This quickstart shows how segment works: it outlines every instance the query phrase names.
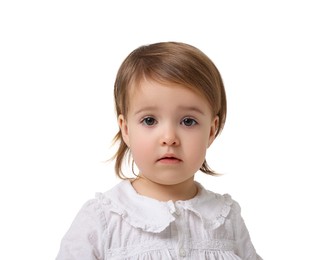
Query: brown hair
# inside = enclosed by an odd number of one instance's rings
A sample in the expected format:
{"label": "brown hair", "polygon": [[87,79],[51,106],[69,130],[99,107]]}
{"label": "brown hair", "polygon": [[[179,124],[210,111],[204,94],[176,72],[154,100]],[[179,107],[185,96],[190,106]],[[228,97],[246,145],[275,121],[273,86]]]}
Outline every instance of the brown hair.
{"label": "brown hair", "polygon": [[[225,123],[227,106],[226,105],[226,96],[222,79],[218,70],[212,61],[202,52],[198,49],[188,44],[176,42],[162,42],[149,45],[141,46],[130,53],[123,62],[118,71],[114,87],[114,91],[115,105],[117,116],[121,114],[126,116],[128,111],[129,97],[128,93],[131,87],[140,83],[146,77],[161,83],[171,83],[187,87],[201,95],[207,100],[213,115],[219,117],[219,124],[216,132],[215,137],[219,135]],[[114,139],[114,143],[119,142],[119,147],[114,157],[116,159],[115,166],[115,171],[118,177],[123,179],[127,178],[122,171],[122,164],[126,156],[130,155],[128,146],[123,142],[121,130],[119,130]],[[215,172],[210,168],[205,160],[200,170],[206,174],[215,175]]]}

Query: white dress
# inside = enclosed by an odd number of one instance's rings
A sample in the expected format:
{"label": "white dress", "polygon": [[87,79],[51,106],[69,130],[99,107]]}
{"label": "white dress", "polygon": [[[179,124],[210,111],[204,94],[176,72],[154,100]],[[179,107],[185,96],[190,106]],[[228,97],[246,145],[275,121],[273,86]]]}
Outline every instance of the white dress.
{"label": "white dress", "polygon": [[250,237],[240,213],[240,206],[228,195],[220,195],[204,189],[198,182],[199,193],[192,199],[186,201],[166,202],[158,201],[138,194],[129,181],[125,180],[106,193],[97,194],[96,198],[89,201],[84,205],[76,217],[67,233],[62,240],[57,260],[112,260],[131,259],[146,260],[189,259],[197,260],[204,259],[227,260],[262,260],[257,254],[251,242]]}

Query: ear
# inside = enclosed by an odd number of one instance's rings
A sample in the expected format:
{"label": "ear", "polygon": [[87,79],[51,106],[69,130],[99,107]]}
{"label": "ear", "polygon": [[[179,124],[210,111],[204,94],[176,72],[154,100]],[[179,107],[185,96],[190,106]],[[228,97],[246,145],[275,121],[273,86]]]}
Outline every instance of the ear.
{"label": "ear", "polygon": [[129,145],[129,140],[128,127],[126,119],[124,116],[125,115],[120,114],[118,117],[118,124],[121,131],[122,136],[123,140],[128,147]]}
{"label": "ear", "polygon": [[211,122],[210,132],[209,134],[209,138],[208,147],[212,144],[216,137],[217,136],[215,136],[219,126],[219,118],[217,115]]}

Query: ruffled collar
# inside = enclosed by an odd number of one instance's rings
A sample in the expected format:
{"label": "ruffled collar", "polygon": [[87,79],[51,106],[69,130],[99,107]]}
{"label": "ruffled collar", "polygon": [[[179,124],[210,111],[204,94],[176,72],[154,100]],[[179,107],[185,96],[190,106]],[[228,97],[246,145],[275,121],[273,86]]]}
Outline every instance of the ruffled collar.
{"label": "ruffled collar", "polygon": [[139,228],[147,232],[159,233],[168,227],[171,222],[175,221],[175,214],[177,213],[177,209],[182,208],[191,211],[195,214],[200,217],[206,229],[213,229],[217,228],[224,223],[225,219],[230,211],[233,201],[229,195],[220,195],[212,192],[205,189],[201,184],[197,183],[198,188],[198,194],[190,200],[172,202],[174,201],[163,202],[143,196],[137,193],[129,181],[124,180],[109,191],[103,194],[98,194],[97,197],[112,211],[119,214],[126,222],[136,228]]}

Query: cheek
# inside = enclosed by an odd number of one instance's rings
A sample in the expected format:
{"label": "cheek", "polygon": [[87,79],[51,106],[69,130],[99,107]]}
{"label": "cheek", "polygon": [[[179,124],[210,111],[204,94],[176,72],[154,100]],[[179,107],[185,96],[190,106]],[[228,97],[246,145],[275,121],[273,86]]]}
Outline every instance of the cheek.
{"label": "cheek", "polygon": [[209,130],[204,128],[205,129],[200,129],[200,131],[193,133],[187,137],[187,139],[186,143],[189,143],[187,144],[195,146],[199,149],[201,149],[205,150],[208,148],[209,144]]}
{"label": "cheek", "polygon": [[191,153],[194,157],[203,158],[205,157],[206,151],[208,147],[209,141],[208,143],[209,139],[205,134],[200,133],[194,136],[190,136],[185,142],[184,147],[190,151],[192,151]]}
{"label": "cheek", "polygon": [[203,137],[200,141],[198,138],[196,142],[192,141],[190,144],[191,147],[189,148],[193,151],[195,151],[194,154],[196,154],[197,157],[201,157],[201,158],[205,157],[205,156],[207,149],[207,143],[206,139],[203,139]]}
{"label": "cheek", "polygon": [[136,163],[137,164],[141,164],[141,160],[142,161],[151,154],[152,154],[152,142],[145,133],[145,131],[138,131],[134,129],[133,131],[130,131],[130,149],[132,156]]}

